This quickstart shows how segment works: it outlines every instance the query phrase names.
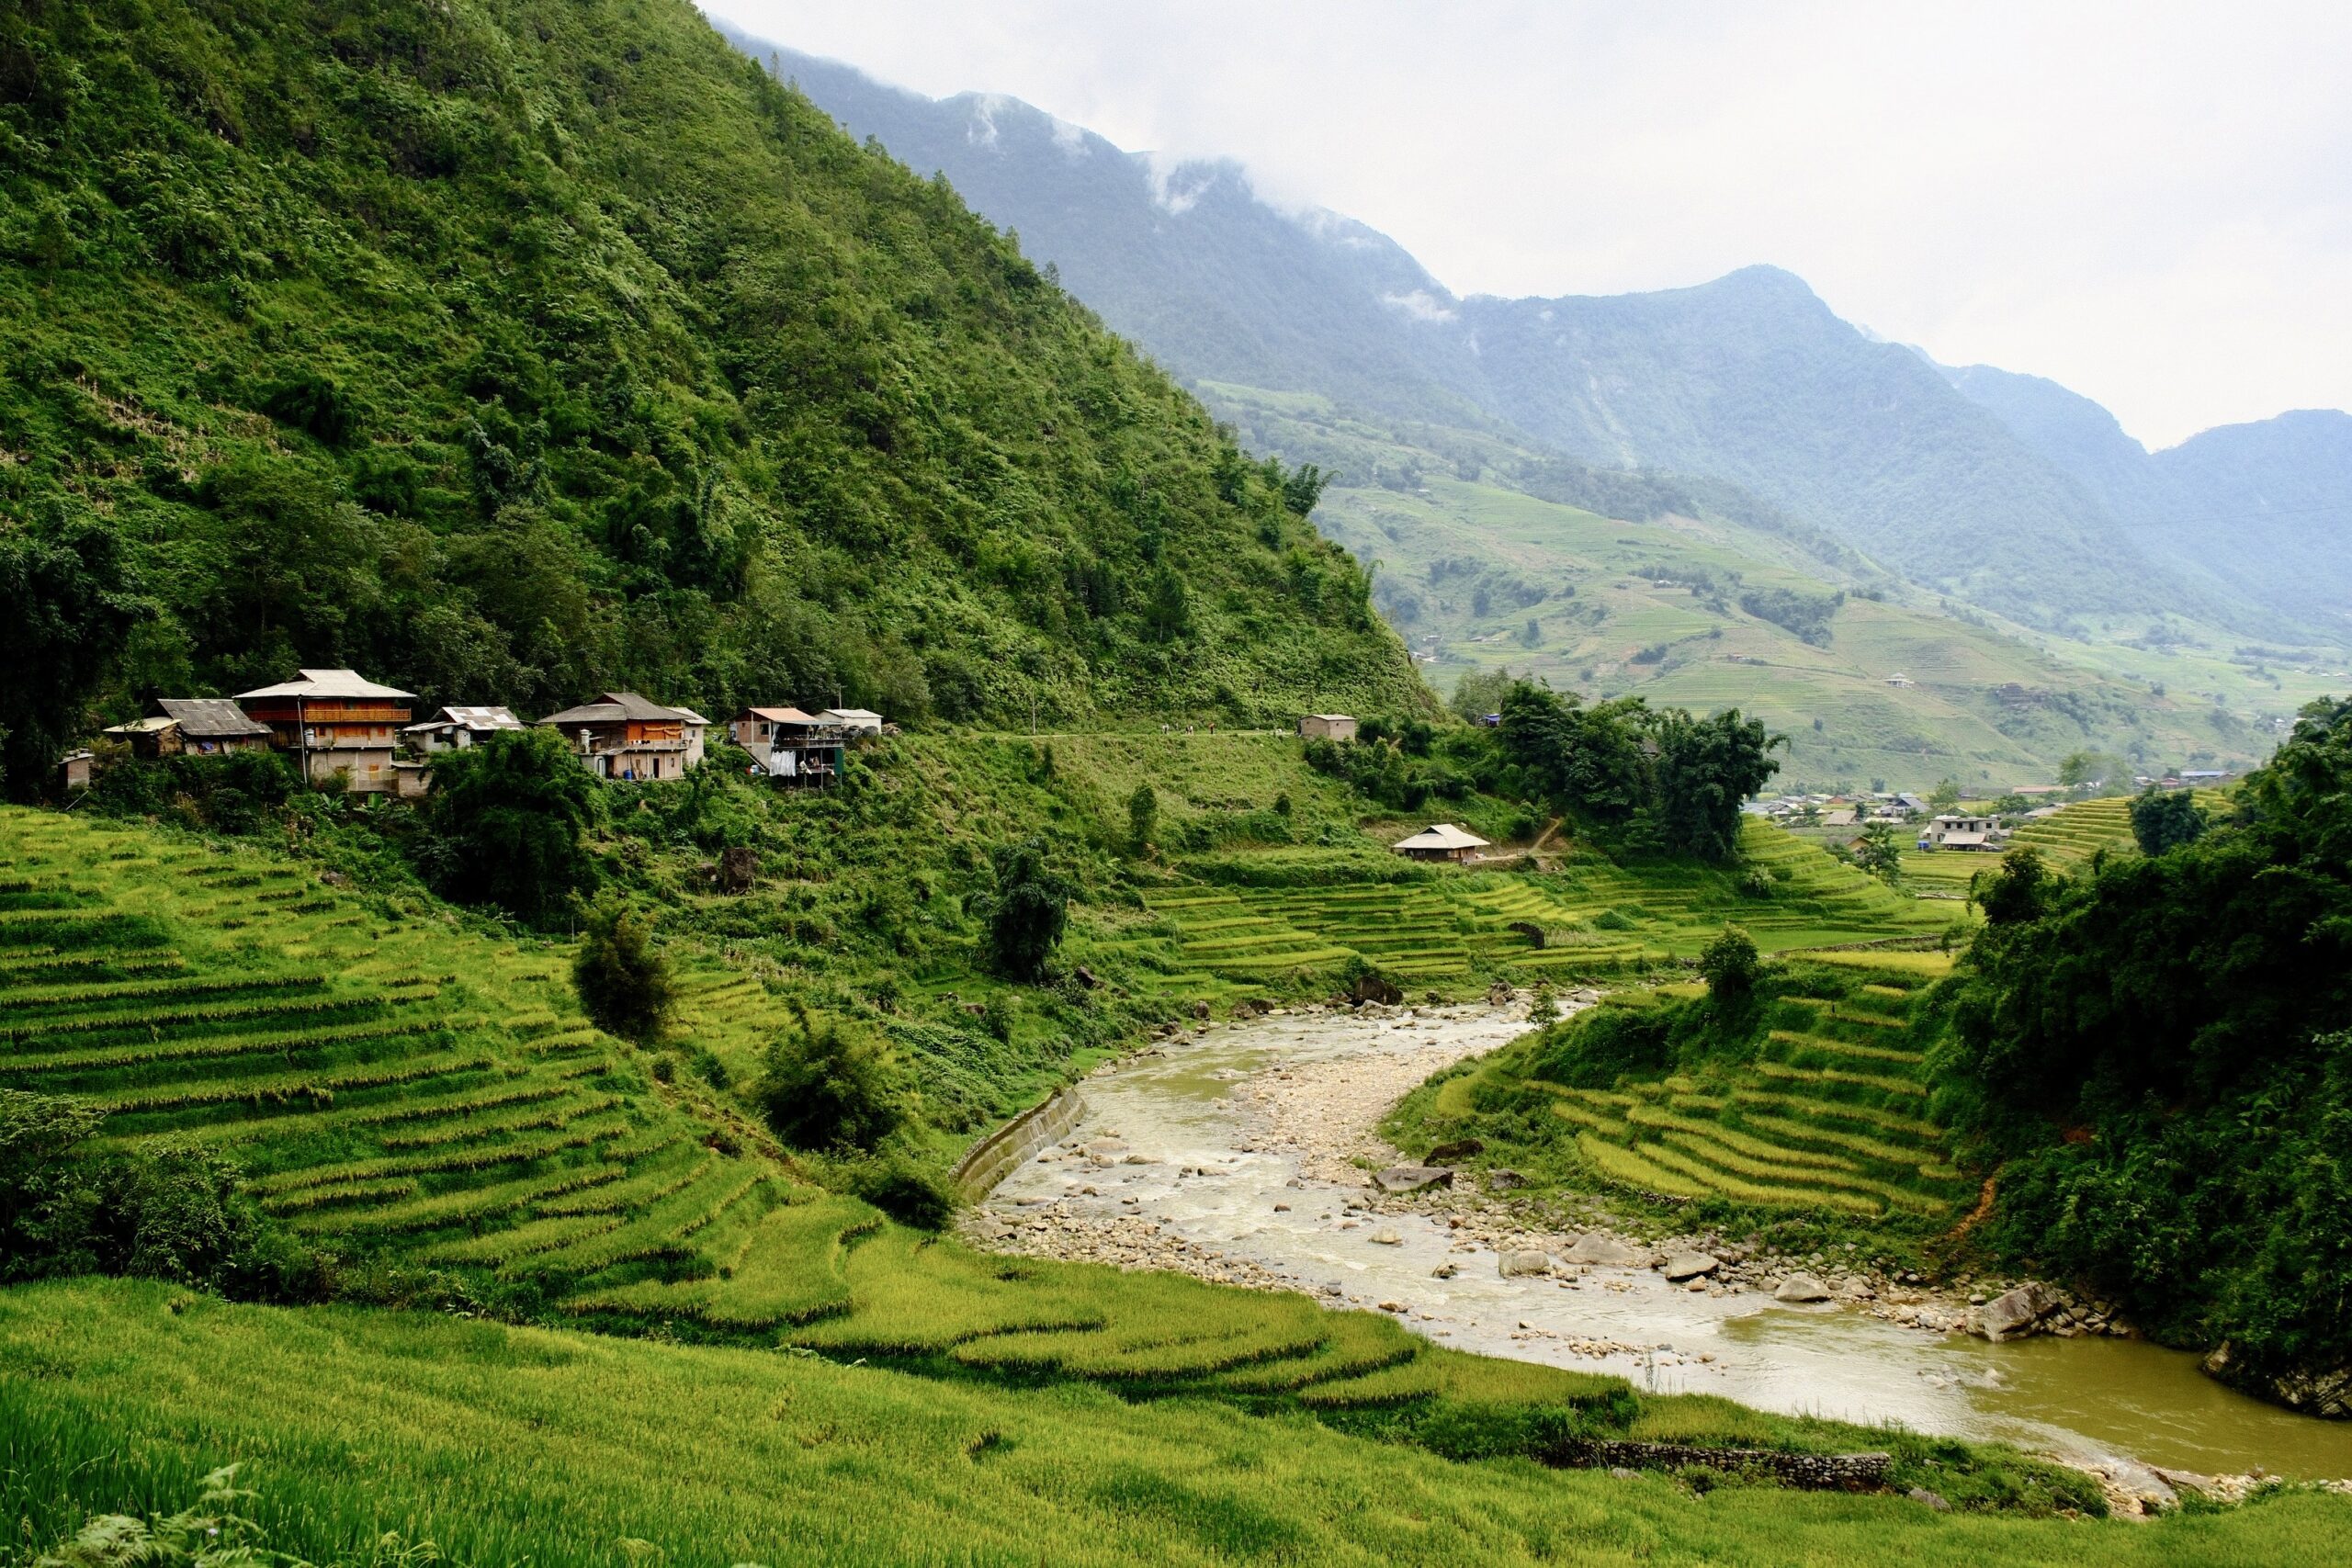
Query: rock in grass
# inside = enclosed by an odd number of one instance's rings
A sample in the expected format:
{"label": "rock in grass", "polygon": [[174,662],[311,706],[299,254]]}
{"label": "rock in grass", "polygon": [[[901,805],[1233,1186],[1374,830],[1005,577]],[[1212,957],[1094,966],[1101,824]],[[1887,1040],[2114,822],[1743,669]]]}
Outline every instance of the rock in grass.
{"label": "rock in grass", "polygon": [[1673,1254],[1665,1263],[1663,1269],[1666,1280],[1675,1282],[1696,1280],[1713,1274],[1720,1267],[1720,1260],[1710,1254],[1696,1252]]}
{"label": "rock in grass", "polygon": [[1508,1249],[1498,1254],[1499,1273],[1505,1278],[1548,1275],[1552,1270],[1552,1259],[1539,1249]]}
{"label": "rock in grass", "polygon": [[1909,1499],[1921,1504],[1933,1511],[1949,1512],[1951,1506],[1948,1500],[1939,1494],[1927,1488],[1915,1486],[1909,1489],[1906,1495]]}
{"label": "rock in grass", "polygon": [[1399,1165],[1384,1169],[1374,1176],[1374,1182],[1385,1191],[1396,1194],[1410,1194],[1439,1187],[1450,1187],[1453,1181],[1454,1171],[1443,1168],[1416,1165]]}
{"label": "rock in grass", "polygon": [[1800,1272],[1786,1276],[1774,1290],[1774,1299],[1781,1302],[1798,1303],[1815,1303],[1829,1300],[1832,1293],[1824,1282],[1810,1273]]}
{"label": "rock in grass", "polygon": [[1621,1267],[1635,1267],[1646,1261],[1646,1257],[1616,1238],[1601,1232],[1593,1232],[1581,1236],[1565,1255],[1566,1261],[1577,1264]]}

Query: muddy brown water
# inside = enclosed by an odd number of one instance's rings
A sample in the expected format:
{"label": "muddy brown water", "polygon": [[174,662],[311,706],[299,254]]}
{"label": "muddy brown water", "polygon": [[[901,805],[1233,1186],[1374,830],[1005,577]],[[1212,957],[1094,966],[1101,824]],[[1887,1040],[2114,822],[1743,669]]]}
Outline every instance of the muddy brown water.
{"label": "muddy brown water", "polygon": [[[1999,1345],[1903,1327],[1843,1305],[1786,1306],[1760,1293],[1694,1294],[1645,1269],[1592,1269],[1569,1286],[1549,1278],[1502,1278],[1493,1250],[1467,1249],[1442,1221],[1417,1214],[1348,1215],[1344,1206],[1363,1186],[1305,1179],[1297,1153],[1268,1146],[1265,1112],[1234,1097],[1236,1086],[1288,1066],[1372,1083],[1396,1077],[1396,1057],[1442,1047],[1491,1050],[1526,1027],[1517,1014],[1488,1009],[1428,1009],[1417,1017],[1307,1013],[1218,1027],[1087,1080],[1075,1142],[1115,1134],[1148,1163],[1080,1169],[1057,1158],[1024,1162],[987,1200],[990,1212],[1021,1222],[1060,1212],[1097,1219],[1143,1215],[1182,1239],[1261,1266],[1338,1305],[1402,1304],[1400,1321],[1441,1343],[1481,1353],[1618,1373],[1652,1392],[1712,1393],[1766,1408],[1965,1438],[2006,1440],[2069,1459],[2154,1464],[2210,1472],[2267,1472],[2307,1479],[2352,1476],[2352,1425],[2310,1419],[2237,1393],[2201,1374],[2192,1355],[2130,1340],[2036,1338]],[[1604,1357],[1577,1352],[1575,1342],[1619,1347]],[[1459,1269],[1450,1280],[1431,1276],[1445,1262]]]}

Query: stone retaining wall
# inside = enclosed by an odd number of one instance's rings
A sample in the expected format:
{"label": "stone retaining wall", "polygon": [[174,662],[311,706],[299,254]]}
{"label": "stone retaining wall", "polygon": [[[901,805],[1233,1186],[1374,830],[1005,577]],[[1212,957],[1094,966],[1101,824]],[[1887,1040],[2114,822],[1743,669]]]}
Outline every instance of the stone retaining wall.
{"label": "stone retaining wall", "polygon": [[1545,1457],[1557,1465],[1584,1468],[1666,1468],[1689,1465],[1733,1471],[1766,1470],[1785,1483],[1808,1489],[1871,1490],[1885,1488],[1894,1461],[1891,1454],[1878,1451],[1822,1455],[1767,1450],[1715,1448],[1657,1442],[1592,1440],[1573,1442]]}
{"label": "stone retaining wall", "polygon": [[1068,1134],[1082,1115],[1083,1104],[1077,1089],[1069,1087],[1020,1115],[971,1148],[951,1172],[951,1179],[965,1198],[976,1201],[1041,1147]]}

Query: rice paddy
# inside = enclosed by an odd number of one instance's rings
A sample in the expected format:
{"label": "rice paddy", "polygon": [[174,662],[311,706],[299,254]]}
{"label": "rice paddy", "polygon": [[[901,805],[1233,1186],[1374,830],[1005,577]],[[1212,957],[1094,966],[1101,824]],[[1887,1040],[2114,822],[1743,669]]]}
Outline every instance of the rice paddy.
{"label": "rice paddy", "polygon": [[[1570,1088],[1526,1076],[1525,1054],[1508,1050],[1436,1088],[1408,1134],[1453,1136],[1485,1089],[1515,1089],[1537,1097],[1591,1179],[1642,1197],[1679,1201],[1720,1200],[1765,1210],[1833,1212],[1865,1218],[1942,1219],[1975,1195],[1973,1182],[1951,1165],[1942,1133],[1926,1114],[1925,1056],[1913,1034],[1912,1010],[1927,987],[1951,965],[1941,953],[1842,952],[1794,954],[1791,990],[1772,1000],[1766,1028],[1752,1060],[1713,1063],[1657,1078],[1624,1078],[1611,1089]],[[1604,1007],[1641,1009],[1657,1005],[1657,990],[1623,992],[1604,999]]]}
{"label": "rice paddy", "polygon": [[[1180,978],[1208,977],[1240,988],[1295,987],[1356,959],[1406,987],[1448,987],[1500,974],[1517,980],[1605,976],[1692,955],[1726,923],[1740,923],[1766,951],[1940,931],[1953,913],[1908,900],[1777,827],[1751,819],[1743,825],[1743,860],[1764,874],[1772,892],[1761,898],[1743,895],[1723,871],[1682,865],[1626,869],[1594,852],[1570,852],[1549,871],[1509,873],[1441,867],[1402,881],[1268,875],[1262,886],[1235,876],[1237,856],[1148,896],[1149,907],[1179,933],[1168,965]],[[1393,879],[1397,867],[1373,861],[1368,869]]]}

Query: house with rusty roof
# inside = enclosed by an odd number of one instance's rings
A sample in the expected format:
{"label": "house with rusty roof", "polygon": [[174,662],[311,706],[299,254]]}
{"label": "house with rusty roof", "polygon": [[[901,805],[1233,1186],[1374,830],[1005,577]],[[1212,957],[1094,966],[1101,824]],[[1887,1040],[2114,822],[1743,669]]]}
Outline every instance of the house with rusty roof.
{"label": "house with rusty roof", "polygon": [[613,781],[647,782],[679,779],[701,760],[707,720],[691,710],[668,706],[631,692],[606,692],[594,700],[536,720],[537,725],[554,728],[574,746],[583,762],[597,777]]}
{"label": "house with rusty roof", "polygon": [[155,758],[183,754],[218,755],[238,750],[269,749],[273,742],[271,728],[248,716],[234,701],[226,698],[165,698],[155,701],[149,716],[105,729],[104,733],[130,745],[133,757]]}

